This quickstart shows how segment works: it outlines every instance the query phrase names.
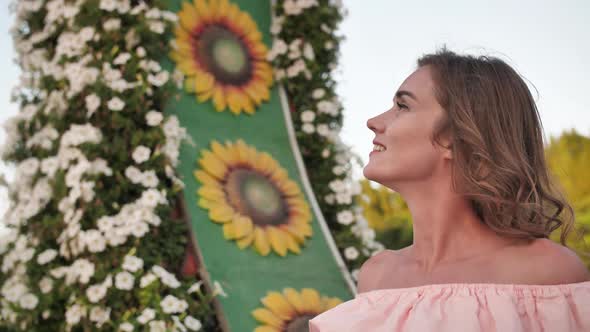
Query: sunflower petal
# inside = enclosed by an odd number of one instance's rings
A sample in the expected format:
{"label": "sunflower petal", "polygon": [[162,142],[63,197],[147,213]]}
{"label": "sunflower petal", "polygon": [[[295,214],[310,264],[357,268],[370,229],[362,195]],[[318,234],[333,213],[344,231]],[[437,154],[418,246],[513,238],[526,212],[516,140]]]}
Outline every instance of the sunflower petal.
{"label": "sunflower petal", "polygon": [[210,174],[220,180],[223,180],[228,169],[225,163],[217,157],[210,151],[206,150],[202,150],[202,157],[199,161],[200,165]]}
{"label": "sunflower petal", "polygon": [[303,288],[301,292],[301,296],[305,305],[305,306],[310,312],[314,313],[318,313],[322,312],[322,307],[319,293],[314,289],[310,288]]}
{"label": "sunflower petal", "polygon": [[212,89],[213,91],[213,101],[216,111],[220,112],[224,110],[226,108],[227,104],[226,97],[225,98],[224,88],[220,86],[216,86]]}
{"label": "sunflower petal", "polygon": [[226,200],[225,193],[221,189],[209,186],[202,186],[197,190],[197,194],[201,197],[210,201],[215,202],[225,202]]}
{"label": "sunflower petal", "polygon": [[195,90],[197,93],[201,93],[206,92],[214,88],[215,80],[214,76],[209,73],[204,72],[195,77]]}
{"label": "sunflower petal", "polygon": [[342,303],[342,300],[338,298],[334,297],[330,298],[326,298],[323,302],[324,302],[324,309],[327,310],[328,310]]}
{"label": "sunflower petal", "polygon": [[214,204],[214,203],[206,199],[202,198],[200,198],[198,202],[198,206],[204,209],[208,209],[207,210],[212,206],[210,205]]}
{"label": "sunflower petal", "polygon": [[278,328],[273,327],[268,325],[262,325],[264,326],[259,326],[255,328],[254,332],[281,332],[282,330]]}
{"label": "sunflower petal", "polygon": [[291,288],[285,288],[284,290],[283,288],[283,293],[288,302],[293,306],[298,313],[304,313],[306,310],[305,304],[302,298],[299,293],[295,289]]}
{"label": "sunflower petal", "polygon": [[218,142],[214,140],[211,142],[211,146],[213,153],[227,165],[231,165],[235,164],[236,161],[233,154],[231,153],[229,149],[228,149]]}
{"label": "sunflower petal", "polygon": [[271,311],[265,308],[258,308],[252,311],[252,316],[257,320],[261,322],[277,328],[282,328],[283,326],[283,322],[280,318],[276,317],[274,313]]}
{"label": "sunflower petal", "polygon": [[225,204],[213,204],[209,210],[209,218],[213,221],[219,223],[226,223],[232,221],[234,216],[235,212],[229,205]]}
{"label": "sunflower petal", "polygon": [[211,21],[211,12],[205,0],[194,0],[194,6],[199,16],[204,22],[208,22]]}
{"label": "sunflower petal", "polygon": [[202,170],[194,170],[193,174],[196,180],[200,181],[203,185],[218,186],[220,185],[220,182],[216,179],[207,173]]}
{"label": "sunflower petal", "polygon": [[270,246],[265,229],[260,227],[256,227],[254,231],[255,238],[254,240],[255,244],[255,248],[259,254],[263,256],[267,256],[269,254],[270,250]]}
{"label": "sunflower petal", "polygon": [[243,107],[237,91],[234,89],[229,89],[229,90],[227,94],[227,102],[231,112],[237,115],[240,114]]}
{"label": "sunflower petal", "polygon": [[290,235],[291,235],[296,242],[301,245],[305,242],[305,235],[299,230],[299,226],[295,224],[287,224],[285,225],[281,225],[281,228],[286,231]]}
{"label": "sunflower petal", "polygon": [[233,221],[235,228],[235,234],[237,239],[242,238],[249,235],[253,232],[254,226],[252,220],[248,217],[240,215],[233,219]]}
{"label": "sunflower petal", "polygon": [[276,252],[281,256],[287,255],[286,234],[281,231],[277,228],[273,226],[267,227],[267,231],[271,246],[275,252]]}
{"label": "sunflower petal", "polygon": [[251,232],[251,233],[242,238],[237,240],[236,243],[240,249],[243,249],[251,245],[255,238],[254,231]]}
{"label": "sunflower petal", "polygon": [[183,28],[189,31],[193,31],[193,30],[199,23],[198,14],[196,11],[195,7],[187,2],[182,3],[182,10],[178,12],[179,21]]}
{"label": "sunflower petal", "polygon": [[222,229],[224,238],[228,240],[232,240],[236,238],[236,236],[235,225],[232,223],[225,223],[224,225],[223,223]]}
{"label": "sunflower petal", "polygon": [[297,183],[291,180],[287,180],[280,183],[279,182],[279,187],[286,195],[291,196],[295,196],[300,194],[301,192]]}
{"label": "sunflower petal", "polygon": [[287,300],[281,293],[273,291],[267,293],[269,294],[260,301],[275,314],[275,316],[287,321],[291,320],[296,314],[296,310]]}
{"label": "sunflower petal", "polygon": [[285,237],[287,241],[286,242],[287,248],[292,252],[296,254],[300,254],[301,252],[301,250],[294,237],[289,233],[288,232],[281,229],[281,231],[286,233],[286,235]]}

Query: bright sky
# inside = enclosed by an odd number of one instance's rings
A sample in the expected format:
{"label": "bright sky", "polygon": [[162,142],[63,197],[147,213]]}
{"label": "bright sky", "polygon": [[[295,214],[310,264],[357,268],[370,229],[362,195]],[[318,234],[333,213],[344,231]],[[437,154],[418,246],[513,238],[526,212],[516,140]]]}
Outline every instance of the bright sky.
{"label": "bright sky", "polygon": [[[590,0],[545,1],[540,0],[500,1],[447,0],[409,1],[374,0],[370,2],[357,0],[343,0],[350,13],[341,26],[341,31],[347,38],[341,50],[338,92],[344,104],[345,119],[342,137],[366,161],[372,147],[373,133],[366,128],[366,120],[389,108],[394,93],[402,82],[415,68],[415,60],[423,54],[432,52],[444,44],[456,52],[500,56],[537,88],[538,94],[534,91],[546,135],[556,136],[566,129],[575,128],[584,135],[590,135],[590,99],[586,97],[590,88],[590,61],[588,57],[590,53]],[[11,37],[7,34],[13,19],[3,1],[0,10],[0,123],[16,112],[16,106],[9,101],[10,90],[18,81],[18,70],[11,60],[14,56]],[[0,189],[0,216],[6,208],[6,194]],[[0,162],[0,172],[12,178],[12,171]],[[4,143],[4,132],[0,129],[0,145]]]}

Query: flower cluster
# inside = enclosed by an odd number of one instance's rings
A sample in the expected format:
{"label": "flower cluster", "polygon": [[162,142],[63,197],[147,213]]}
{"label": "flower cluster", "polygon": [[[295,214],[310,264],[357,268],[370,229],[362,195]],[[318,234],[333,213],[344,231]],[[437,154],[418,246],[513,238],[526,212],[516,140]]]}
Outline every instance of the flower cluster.
{"label": "flower cluster", "polygon": [[383,249],[382,245],[375,240],[375,235],[363,220],[362,216],[355,205],[354,198],[361,193],[360,185],[352,179],[352,162],[359,159],[339,137],[342,124],[342,106],[335,92],[335,82],[332,77],[332,71],[336,69],[340,42],[343,38],[335,34],[337,26],[346,13],[341,1],[323,0],[282,0],[275,3],[270,31],[273,38],[272,46],[268,54],[268,60],[274,64],[276,80],[282,83],[287,93],[298,140],[305,163],[313,166],[313,172],[308,172],[314,191],[319,200],[321,209],[350,270],[356,271],[365,259]]}
{"label": "flower cluster", "polygon": [[[10,6],[17,16],[11,32],[22,72],[20,83],[12,92],[13,100],[20,104],[21,111],[5,123],[6,143],[0,152],[1,158],[16,164],[15,180],[6,184],[10,198],[10,205],[3,219],[9,229],[0,241],[0,325],[19,330],[29,330],[42,321],[46,330],[103,329],[127,331],[142,330],[144,324],[152,331],[181,331],[205,329],[216,325],[210,302],[213,296],[225,294],[217,284],[212,295],[200,290],[201,281],[188,278],[181,280],[165,267],[178,265],[183,258],[186,241],[186,224],[170,217],[175,195],[184,185],[175,173],[181,142],[189,139],[175,116],[165,116],[161,110],[179,76],[162,68],[157,61],[177,18],[174,13],[164,10],[159,3],[125,0],[72,1],[60,0],[18,0]],[[119,304],[122,298],[126,298],[124,307]]]}

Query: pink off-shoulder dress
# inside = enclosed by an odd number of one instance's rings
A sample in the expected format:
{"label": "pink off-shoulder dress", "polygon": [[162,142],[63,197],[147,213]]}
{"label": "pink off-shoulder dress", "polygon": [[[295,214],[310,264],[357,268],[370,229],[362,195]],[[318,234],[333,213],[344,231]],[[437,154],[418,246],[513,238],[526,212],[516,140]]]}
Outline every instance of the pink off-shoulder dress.
{"label": "pink off-shoulder dress", "polygon": [[320,314],[309,321],[309,332],[435,332],[472,332],[476,331],[493,332],[590,332],[590,281],[577,283],[554,285],[488,284],[465,283],[428,285],[408,288],[390,289],[380,289],[357,294],[356,297]]}

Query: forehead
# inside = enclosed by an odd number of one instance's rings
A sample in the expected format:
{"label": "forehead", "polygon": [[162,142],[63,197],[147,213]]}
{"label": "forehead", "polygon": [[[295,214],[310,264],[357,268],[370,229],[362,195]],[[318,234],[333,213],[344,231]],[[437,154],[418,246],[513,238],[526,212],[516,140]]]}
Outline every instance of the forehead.
{"label": "forehead", "polygon": [[434,82],[432,78],[431,70],[428,66],[424,66],[419,68],[409,75],[399,87],[398,91],[404,90],[412,93],[416,96],[419,103],[427,103],[435,99],[434,91]]}

